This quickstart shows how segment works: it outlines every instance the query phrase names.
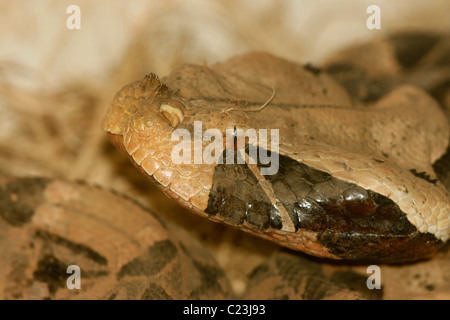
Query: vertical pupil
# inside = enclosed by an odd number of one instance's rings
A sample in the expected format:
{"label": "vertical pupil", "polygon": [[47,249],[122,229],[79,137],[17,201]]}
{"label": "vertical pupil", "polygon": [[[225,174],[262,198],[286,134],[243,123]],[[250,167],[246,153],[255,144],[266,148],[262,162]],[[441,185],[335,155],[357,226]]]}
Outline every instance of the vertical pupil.
{"label": "vertical pupil", "polygon": [[236,127],[234,127],[233,136],[233,143],[234,151],[238,150],[237,149],[237,132]]}

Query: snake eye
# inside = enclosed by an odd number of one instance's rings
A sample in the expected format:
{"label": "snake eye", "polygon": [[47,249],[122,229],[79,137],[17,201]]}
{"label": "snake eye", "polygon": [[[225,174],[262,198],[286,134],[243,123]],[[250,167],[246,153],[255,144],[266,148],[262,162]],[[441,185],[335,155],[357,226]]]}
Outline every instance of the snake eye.
{"label": "snake eye", "polygon": [[172,106],[168,104],[161,104],[159,110],[170,123],[173,128],[177,127],[183,120],[184,119],[183,112],[178,108]]}

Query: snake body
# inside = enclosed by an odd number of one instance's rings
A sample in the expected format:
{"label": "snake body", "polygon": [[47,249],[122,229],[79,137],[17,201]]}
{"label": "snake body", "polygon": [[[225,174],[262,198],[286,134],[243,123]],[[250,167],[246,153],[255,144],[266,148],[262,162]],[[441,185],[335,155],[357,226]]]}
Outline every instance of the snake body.
{"label": "snake body", "polygon": [[[448,36],[424,34],[398,35],[350,48],[334,55],[319,68],[309,65],[304,66],[264,53],[249,53],[212,66],[183,65],[161,80],[153,74],[126,86],[117,93],[102,125],[116,146],[130,158],[134,165],[153,181],[171,198],[199,215],[251,233],[287,247],[321,257],[337,259],[403,262],[426,258],[436,253],[449,237],[450,150],[449,146],[450,70]],[[187,232],[119,194],[83,183],[44,178],[17,178],[0,176],[0,299],[228,299],[236,297],[225,274],[202,244]],[[382,290],[368,290],[366,271],[287,252],[277,252],[248,275],[247,291],[238,296],[253,299],[342,299],[420,297],[435,290],[435,297],[448,297],[449,251],[439,253],[436,259],[402,266],[384,266]],[[170,140],[174,129],[185,129],[193,135],[196,120],[202,120],[204,133],[207,129],[280,129],[279,168],[275,175],[262,175],[267,163],[219,164],[174,164],[170,152],[178,142]],[[81,290],[70,290],[67,286],[69,264],[81,268]],[[234,149],[239,143],[233,140],[225,148]],[[254,146],[263,151],[268,146],[260,143]]]}
{"label": "snake body", "polygon": [[[0,299],[192,299],[231,299],[233,295],[229,281],[208,250],[187,232],[153,214],[130,199],[116,193],[84,183],[45,178],[14,178],[0,176],[0,249],[2,253],[0,273]],[[74,283],[69,278],[74,273],[67,270],[70,265],[79,268],[80,289],[69,288],[67,283]]]}
{"label": "snake body", "polygon": [[[415,260],[431,256],[450,236],[450,208],[448,192],[438,178],[432,166],[445,156],[449,142],[449,124],[441,106],[422,89],[405,81],[401,50],[387,46],[388,41],[358,47],[334,57],[320,69],[308,65],[302,66],[266,53],[249,53],[212,66],[183,65],[161,80],[153,74],[126,86],[117,93],[102,125],[111,139],[145,175],[151,178],[170,197],[199,215],[234,226],[287,247],[317,256],[338,259],[388,261],[393,262]],[[171,152],[178,142],[170,139],[174,129],[185,129],[194,136],[194,121],[202,121],[203,131],[214,128],[226,135],[226,129],[279,129],[279,171],[273,175],[260,174],[264,164],[175,164],[171,158]],[[409,42],[417,46],[417,41],[428,48],[415,51],[414,61],[446,60],[432,49],[441,42],[412,38]],[[273,89],[276,94],[265,107]],[[263,146],[257,145],[258,151],[265,151]],[[203,149],[211,142],[203,141]]]}

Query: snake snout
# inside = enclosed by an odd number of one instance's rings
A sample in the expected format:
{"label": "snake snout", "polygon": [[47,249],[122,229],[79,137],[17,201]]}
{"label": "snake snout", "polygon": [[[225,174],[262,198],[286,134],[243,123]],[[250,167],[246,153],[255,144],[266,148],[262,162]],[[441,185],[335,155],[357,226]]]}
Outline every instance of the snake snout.
{"label": "snake snout", "polygon": [[184,117],[183,111],[179,108],[173,106],[169,104],[164,103],[160,106],[159,110],[163,115],[169,122],[172,127],[175,128],[183,121]]}

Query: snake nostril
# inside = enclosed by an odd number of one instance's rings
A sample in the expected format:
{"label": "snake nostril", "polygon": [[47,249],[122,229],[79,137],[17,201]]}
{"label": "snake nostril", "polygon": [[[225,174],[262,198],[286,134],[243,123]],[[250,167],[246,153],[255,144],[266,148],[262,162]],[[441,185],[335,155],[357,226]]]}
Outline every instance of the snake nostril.
{"label": "snake nostril", "polygon": [[159,110],[170,123],[170,125],[174,128],[175,128],[183,121],[184,117],[183,112],[178,108],[172,106],[168,104],[161,104]]}

